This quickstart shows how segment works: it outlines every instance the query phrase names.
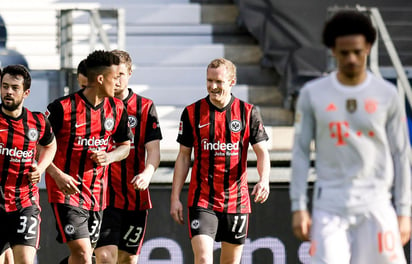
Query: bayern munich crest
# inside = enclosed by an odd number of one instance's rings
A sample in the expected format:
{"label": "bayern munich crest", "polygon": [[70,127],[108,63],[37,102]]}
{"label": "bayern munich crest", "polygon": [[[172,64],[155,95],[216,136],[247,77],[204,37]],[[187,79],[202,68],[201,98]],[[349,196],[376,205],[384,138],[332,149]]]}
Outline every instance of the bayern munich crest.
{"label": "bayern munich crest", "polygon": [[232,132],[239,132],[242,128],[241,122],[238,120],[232,120],[230,124],[230,128]]}
{"label": "bayern munich crest", "polygon": [[104,126],[106,130],[110,131],[113,130],[114,126],[114,119],[112,118],[107,118],[104,122]]}
{"label": "bayern munich crest", "polygon": [[137,125],[137,118],[135,116],[129,115],[128,118],[128,120],[130,128],[135,128]]}
{"label": "bayern munich crest", "polygon": [[30,141],[37,141],[37,140],[39,136],[39,134],[37,130],[33,128],[32,128],[30,129],[29,129],[28,133],[28,137]]}

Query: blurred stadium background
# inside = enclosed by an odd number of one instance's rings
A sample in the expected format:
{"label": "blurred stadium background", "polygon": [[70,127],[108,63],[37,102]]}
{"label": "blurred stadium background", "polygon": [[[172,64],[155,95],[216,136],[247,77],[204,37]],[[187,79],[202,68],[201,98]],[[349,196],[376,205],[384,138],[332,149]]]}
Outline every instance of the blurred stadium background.
{"label": "blurred stadium background", "polygon": [[[161,166],[155,175],[151,187],[154,207],[149,214],[149,224],[139,263],[192,263],[192,255],[186,227],[176,226],[169,215],[169,199],[174,160],[177,154],[178,145],[176,139],[180,114],[184,106],[206,95],[205,78],[207,64],[214,58],[225,57],[233,61],[238,67],[238,83],[233,90],[234,95],[258,106],[261,112],[270,138],[269,145],[271,156],[271,195],[266,205],[253,205],[248,238],[241,263],[308,263],[308,245],[293,238],[290,225],[288,186],[294,103],[304,82],[325,74],[333,68],[333,61],[321,43],[320,38],[323,23],[330,14],[341,8],[359,8],[367,12],[376,7],[381,16],[399,61],[394,60],[385,35],[381,35],[370,63],[372,69],[400,86],[401,96],[408,97],[407,85],[402,82],[402,76],[407,78],[408,84],[412,76],[412,2],[408,0],[335,0],[289,1],[223,0],[101,0],[90,1],[68,0],[0,0],[0,68],[17,62],[27,65],[31,71],[33,79],[31,94],[24,104],[31,110],[45,111],[47,104],[56,98],[77,90],[76,73],[77,64],[93,49],[124,49],[131,54],[135,70],[129,85],[137,92],[154,100],[157,107],[164,138],[161,143]],[[41,245],[38,255],[38,263],[55,263],[68,253],[66,248],[55,241],[54,219],[48,204],[43,182],[40,200],[43,206]],[[254,154],[250,153],[249,166],[251,187],[257,178]],[[405,106],[410,114],[409,101],[405,99]],[[216,244],[216,261],[219,253],[219,244]],[[409,260],[410,244],[405,247]],[[402,73],[396,72],[400,64]],[[183,193],[185,199],[186,188]]]}

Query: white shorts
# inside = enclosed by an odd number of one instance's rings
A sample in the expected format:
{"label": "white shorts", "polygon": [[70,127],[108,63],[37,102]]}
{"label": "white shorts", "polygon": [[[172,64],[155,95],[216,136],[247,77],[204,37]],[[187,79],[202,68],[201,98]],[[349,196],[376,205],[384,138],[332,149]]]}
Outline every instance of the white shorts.
{"label": "white shorts", "polygon": [[337,264],[356,264],[363,263],[386,264],[406,264],[406,260],[400,238],[397,217],[393,208],[389,205],[378,208],[371,212],[360,214],[343,216],[317,209],[313,210],[311,234],[311,247],[310,251],[312,264],[330,263]]}

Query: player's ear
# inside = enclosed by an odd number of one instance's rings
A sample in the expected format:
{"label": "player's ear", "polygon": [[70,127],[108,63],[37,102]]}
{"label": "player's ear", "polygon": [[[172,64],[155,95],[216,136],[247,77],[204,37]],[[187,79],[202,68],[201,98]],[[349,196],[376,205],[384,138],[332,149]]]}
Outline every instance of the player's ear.
{"label": "player's ear", "polygon": [[23,92],[23,97],[24,99],[28,97],[30,93],[30,89],[28,89]]}
{"label": "player's ear", "polygon": [[98,83],[102,85],[104,80],[104,75],[103,74],[99,74],[99,76],[98,74],[96,78]]}

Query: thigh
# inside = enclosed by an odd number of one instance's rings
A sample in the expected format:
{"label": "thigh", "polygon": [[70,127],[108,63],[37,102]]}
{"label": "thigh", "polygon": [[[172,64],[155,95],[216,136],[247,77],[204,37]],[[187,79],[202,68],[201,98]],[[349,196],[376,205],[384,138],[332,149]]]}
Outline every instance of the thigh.
{"label": "thigh", "polygon": [[353,248],[352,263],[367,263],[365,262],[380,264],[395,264],[406,263],[403,247],[401,242],[396,214],[392,206],[389,205],[383,206],[366,214],[359,220],[359,224],[355,230],[353,230],[353,238],[354,236]]}
{"label": "thigh", "polygon": [[118,245],[121,237],[120,231],[122,223],[122,210],[113,208],[108,206],[103,212],[103,217],[100,234],[99,240],[97,242],[97,248],[110,245]]}
{"label": "thigh", "polygon": [[216,236],[219,221],[216,213],[211,210],[206,209],[197,207],[190,207],[189,210],[189,223],[190,221],[189,230],[189,234],[191,239],[198,235],[206,235],[210,237],[214,240]]}
{"label": "thigh", "polygon": [[350,250],[351,250],[349,233],[348,232],[349,224],[346,219],[338,215],[323,211],[318,209],[314,209],[312,216],[311,239],[311,247],[310,251],[311,257],[311,263],[316,264],[327,264],[331,263],[338,264],[348,264],[350,260]]}
{"label": "thigh", "polygon": [[227,242],[233,244],[244,244],[247,236],[249,214],[235,214],[217,213],[219,220],[218,228],[217,232],[216,241],[222,241]]}
{"label": "thigh", "polygon": [[12,230],[13,234],[9,239],[10,246],[13,247],[16,245],[21,245],[30,246],[38,250],[40,238],[40,224],[41,220],[40,215],[40,209],[35,205],[32,206],[26,207],[14,212],[9,213],[10,224],[9,227]]}
{"label": "thigh", "polygon": [[93,248],[94,248],[99,238],[100,234],[101,224],[102,226],[103,211],[89,211],[88,214],[89,214],[88,223],[88,227],[90,240],[92,244]]}
{"label": "thigh", "polygon": [[118,246],[119,249],[133,255],[137,255],[141,253],[140,252],[144,238],[146,228],[148,212],[146,209],[142,211],[124,211],[123,214],[121,229],[120,236],[120,240]]}
{"label": "thigh", "polygon": [[58,234],[57,241],[61,243],[67,243],[67,242],[79,239],[86,238],[90,239],[89,229],[88,227],[89,211],[84,209],[64,204],[53,203],[51,204],[56,220],[56,227]]}

